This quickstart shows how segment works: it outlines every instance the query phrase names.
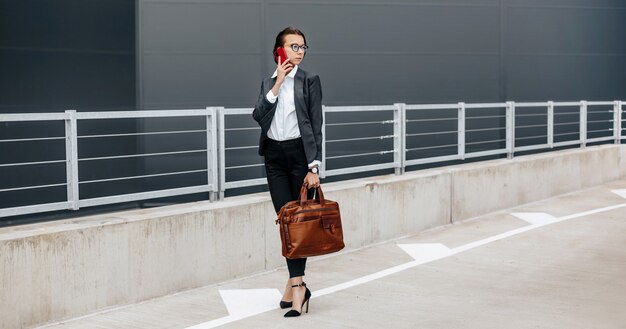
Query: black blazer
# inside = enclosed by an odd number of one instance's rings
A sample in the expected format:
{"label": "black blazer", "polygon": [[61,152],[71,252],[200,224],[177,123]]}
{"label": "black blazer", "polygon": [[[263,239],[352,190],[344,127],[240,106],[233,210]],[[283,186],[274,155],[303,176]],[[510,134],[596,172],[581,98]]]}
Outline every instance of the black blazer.
{"label": "black blazer", "polygon": [[[320,80],[318,75],[306,71],[298,67],[294,80],[294,100],[298,124],[308,163],[318,160],[322,161],[322,125],[323,121],[322,112],[322,93]],[[278,101],[272,104],[267,100],[266,95],[275,84],[276,78],[265,78],[262,83],[260,94],[256,105],[253,112],[253,119],[258,122],[261,128],[261,134],[259,142],[259,155],[263,156],[267,136],[276,108]]]}

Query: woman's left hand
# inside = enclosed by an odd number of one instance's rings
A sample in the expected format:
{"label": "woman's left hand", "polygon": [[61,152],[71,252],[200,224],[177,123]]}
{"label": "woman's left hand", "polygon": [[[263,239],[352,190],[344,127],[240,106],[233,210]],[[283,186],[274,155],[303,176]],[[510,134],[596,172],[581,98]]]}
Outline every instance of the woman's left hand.
{"label": "woman's left hand", "polygon": [[308,172],[304,180],[305,185],[306,183],[307,188],[316,188],[320,186],[320,180],[318,175],[314,173]]}

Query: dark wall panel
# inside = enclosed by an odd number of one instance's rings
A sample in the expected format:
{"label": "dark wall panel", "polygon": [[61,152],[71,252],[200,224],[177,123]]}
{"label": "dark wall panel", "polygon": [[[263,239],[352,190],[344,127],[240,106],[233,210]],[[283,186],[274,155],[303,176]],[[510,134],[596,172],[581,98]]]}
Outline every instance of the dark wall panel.
{"label": "dark wall panel", "polygon": [[626,12],[626,4],[622,1],[558,1],[510,0],[505,2],[505,30],[507,35],[505,47],[505,76],[504,85],[507,99],[519,101],[562,100],[608,100],[623,99],[626,95],[626,82],[624,62],[626,58]]}

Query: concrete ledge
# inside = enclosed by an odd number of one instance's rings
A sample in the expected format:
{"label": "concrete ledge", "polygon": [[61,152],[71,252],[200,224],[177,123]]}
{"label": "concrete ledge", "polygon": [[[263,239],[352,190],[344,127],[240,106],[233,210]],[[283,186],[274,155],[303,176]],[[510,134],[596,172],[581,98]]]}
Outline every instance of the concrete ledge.
{"label": "concrete ledge", "polygon": [[624,176],[625,146],[605,145],[583,149],[576,149],[518,157],[511,160],[497,160],[450,167],[453,185],[452,190],[452,221],[458,221],[500,210],[601,184]]}
{"label": "concrete ledge", "polygon": [[[229,198],[216,203],[202,202],[172,206],[0,229],[0,320],[0,328],[19,328],[83,314],[111,306],[132,303],[284,266],[272,205],[268,193]],[[610,145],[520,157],[513,160],[498,160],[408,173],[401,176],[390,175],[323,185],[327,198],[338,201],[341,206],[347,250],[415,233],[425,229],[604,183],[625,176],[626,147]]]}

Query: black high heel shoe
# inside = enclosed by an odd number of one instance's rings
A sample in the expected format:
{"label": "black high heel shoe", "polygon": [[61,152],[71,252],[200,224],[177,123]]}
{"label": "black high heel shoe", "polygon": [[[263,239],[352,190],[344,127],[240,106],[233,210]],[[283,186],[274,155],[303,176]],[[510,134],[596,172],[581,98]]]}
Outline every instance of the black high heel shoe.
{"label": "black high heel shoe", "polygon": [[292,307],[293,302],[282,301],[281,299],[280,304],[280,308],[283,309],[289,308]]}
{"label": "black high heel shoe", "polygon": [[[309,306],[309,302],[311,295],[310,289],[306,288],[306,284],[307,283],[303,283],[296,285],[292,285],[291,287],[293,288],[302,286],[305,287],[305,294],[304,299],[302,303],[301,309],[301,311],[304,306],[305,302],[307,307],[305,312],[308,313]],[[301,314],[302,313],[292,309],[293,310],[291,310],[284,314],[284,317],[297,317],[301,315]],[[282,306],[282,302],[281,300],[281,304]]]}

